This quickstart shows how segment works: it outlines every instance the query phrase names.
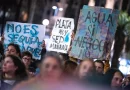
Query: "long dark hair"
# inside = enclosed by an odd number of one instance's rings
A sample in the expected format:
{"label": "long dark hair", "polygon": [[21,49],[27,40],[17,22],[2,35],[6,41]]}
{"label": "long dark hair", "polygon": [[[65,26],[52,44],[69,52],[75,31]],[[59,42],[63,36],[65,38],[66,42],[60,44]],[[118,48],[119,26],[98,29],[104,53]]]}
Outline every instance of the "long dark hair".
{"label": "long dark hair", "polygon": [[[13,55],[9,55],[4,58],[8,58],[7,57],[11,58],[15,66],[18,67],[16,71],[15,72],[15,77],[16,75],[15,79],[18,80],[26,79],[28,77],[27,74],[26,69],[24,64],[19,57]],[[4,78],[4,73],[2,73],[2,78]]]}
{"label": "long dark hair", "polygon": [[115,73],[118,72],[120,73],[123,78],[124,76],[120,70],[116,69],[109,69],[106,73],[104,77],[104,82],[105,86],[111,87],[111,82],[113,78]]}
{"label": "long dark hair", "polygon": [[13,46],[16,50],[16,51],[19,55],[20,59],[21,57],[21,52],[20,48],[18,44],[11,43],[7,46],[10,47],[8,46]]}

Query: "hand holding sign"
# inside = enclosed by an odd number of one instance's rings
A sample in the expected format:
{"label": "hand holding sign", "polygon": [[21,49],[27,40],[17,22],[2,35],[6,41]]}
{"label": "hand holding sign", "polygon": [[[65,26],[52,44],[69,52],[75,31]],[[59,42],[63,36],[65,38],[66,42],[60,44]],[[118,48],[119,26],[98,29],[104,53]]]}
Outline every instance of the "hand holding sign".
{"label": "hand holding sign", "polygon": [[47,49],[50,51],[54,51],[63,53],[67,53],[68,50],[70,45],[71,39],[72,30],[74,29],[74,20],[70,18],[58,18],[56,21],[52,31],[52,35],[51,36],[49,45]]}

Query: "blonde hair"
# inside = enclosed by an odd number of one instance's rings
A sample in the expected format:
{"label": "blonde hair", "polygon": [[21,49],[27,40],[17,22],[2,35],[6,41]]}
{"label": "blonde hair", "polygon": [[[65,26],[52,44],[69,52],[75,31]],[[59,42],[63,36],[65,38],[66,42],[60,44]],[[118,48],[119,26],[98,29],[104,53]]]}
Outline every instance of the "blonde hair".
{"label": "blonde hair", "polygon": [[91,62],[94,68],[95,71],[95,66],[93,60],[94,59],[87,58],[83,60],[82,60],[78,66],[77,67],[75,72],[75,76],[78,77],[79,77],[78,74],[79,76],[79,71],[82,64],[83,63],[87,61]]}

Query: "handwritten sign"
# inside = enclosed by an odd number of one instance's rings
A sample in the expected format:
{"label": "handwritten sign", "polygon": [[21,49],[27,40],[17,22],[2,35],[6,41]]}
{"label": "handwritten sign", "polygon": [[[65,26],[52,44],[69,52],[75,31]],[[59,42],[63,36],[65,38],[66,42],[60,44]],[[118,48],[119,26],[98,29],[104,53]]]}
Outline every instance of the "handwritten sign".
{"label": "handwritten sign", "polygon": [[50,42],[48,48],[49,51],[54,51],[63,53],[67,53],[68,50],[70,46],[71,38],[72,30],[74,30],[74,20],[70,18],[58,18],[56,21],[52,31],[52,36],[51,34]]}
{"label": "handwritten sign", "polygon": [[32,52],[32,53],[34,57],[34,58],[38,59],[40,58],[40,54],[38,53],[40,53],[42,48],[41,49],[41,45],[45,35],[45,27],[42,25],[31,24],[25,23],[11,22],[7,22],[6,25],[4,35],[5,38],[4,43],[5,47],[9,46],[8,45],[8,44],[13,43],[15,43],[19,45],[22,52],[23,51],[27,50],[31,52]]}
{"label": "handwritten sign", "polygon": [[75,38],[72,44],[71,54],[69,55],[82,60],[86,58],[90,58],[97,59],[105,58],[107,53],[110,51],[113,39],[114,39],[115,31],[116,33],[117,22],[119,11],[115,10],[108,9],[97,7],[93,7],[87,6],[85,5],[81,11],[79,18],[77,30]]}

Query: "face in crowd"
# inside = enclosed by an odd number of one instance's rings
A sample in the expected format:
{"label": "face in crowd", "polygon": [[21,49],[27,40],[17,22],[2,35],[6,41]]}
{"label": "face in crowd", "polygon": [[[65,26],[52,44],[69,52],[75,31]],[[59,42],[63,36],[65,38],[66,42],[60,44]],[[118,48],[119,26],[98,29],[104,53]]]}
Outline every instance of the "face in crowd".
{"label": "face in crowd", "polygon": [[32,54],[28,51],[26,51],[22,53],[22,60],[26,67],[27,68],[29,68],[30,65],[32,60]]}
{"label": "face in crowd", "polygon": [[64,72],[66,75],[73,76],[77,67],[77,63],[72,61],[66,61],[64,65]]}
{"label": "face in crowd", "polygon": [[94,65],[93,60],[88,59],[83,61],[82,61],[80,65],[79,66],[78,71],[78,75],[80,79],[81,79],[86,76],[91,76],[92,75],[94,70],[95,70],[95,66]]}
{"label": "face in crowd", "polygon": [[21,55],[20,50],[20,49],[18,45],[16,44],[9,44],[5,54],[6,56],[9,55],[14,55],[20,57],[20,53]]}
{"label": "face in crowd", "polygon": [[61,77],[62,73],[62,61],[59,54],[58,54],[54,52],[49,52],[51,53],[47,53],[41,64],[41,73],[40,71],[41,76],[42,76],[47,79],[52,80],[57,80]]}
{"label": "face in crowd", "polygon": [[7,55],[9,56],[6,56],[3,62],[2,67],[2,73],[3,75],[2,76],[6,77],[6,75],[12,76],[11,77],[11,78],[15,78],[16,80],[17,76],[19,78],[23,78],[27,76],[26,70],[24,65],[20,59],[16,56],[12,55]]}
{"label": "face in crowd", "polygon": [[103,74],[104,70],[104,63],[100,60],[99,60],[95,61],[94,65],[95,63],[96,72],[100,74]]}
{"label": "face in crowd", "polygon": [[117,88],[117,89],[121,87],[122,85],[123,76],[122,75],[120,72],[115,72],[115,73],[112,79],[111,84],[112,89],[113,88]]}
{"label": "face in crowd", "polygon": [[43,47],[41,48],[46,48],[45,41],[44,39],[41,46]]}
{"label": "face in crowd", "polygon": [[2,70],[5,74],[6,73],[14,74],[15,72],[18,68],[14,63],[12,59],[10,57],[6,57],[3,62]]}
{"label": "face in crowd", "polygon": [[119,87],[120,89],[122,85],[122,81],[124,77],[123,75],[119,70],[115,69],[110,69],[106,72],[105,76],[104,80],[105,79],[104,83],[106,83],[106,85],[110,86],[112,89],[119,90]]}

